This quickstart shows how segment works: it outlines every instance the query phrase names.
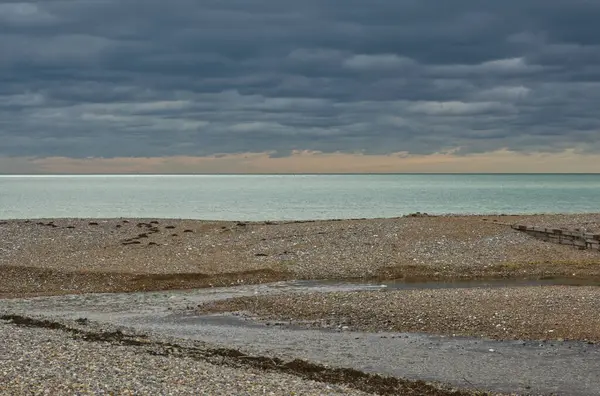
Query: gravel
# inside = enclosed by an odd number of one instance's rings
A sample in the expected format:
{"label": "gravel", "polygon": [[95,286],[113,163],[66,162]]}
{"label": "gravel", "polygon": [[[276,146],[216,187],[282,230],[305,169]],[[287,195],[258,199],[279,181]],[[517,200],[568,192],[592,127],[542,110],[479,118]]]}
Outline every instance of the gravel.
{"label": "gravel", "polygon": [[274,281],[288,279],[396,278],[448,279],[457,278],[561,276],[600,277],[600,252],[544,242],[505,226],[510,223],[598,228],[600,214],[583,215],[407,217],[384,219],[271,223],[216,222],[188,220],[116,219],[80,219],[10,220],[0,226],[0,264],[6,275],[0,287],[0,296],[68,293],[170,289]]}
{"label": "gravel", "polygon": [[475,336],[495,339],[566,340],[600,341],[600,287],[535,286],[527,287],[411,290],[395,291],[371,291],[295,294],[233,298],[201,305],[197,309],[198,313],[237,312],[249,317],[258,317],[263,321],[301,324],[306,326],[349,330],[407,332],[419,332],[459,336]]}
{"label": "gravel", "polygon": [[22,328],[0,320],[0,337],[3,341],[0,345],[0,395],[46,394],[51,395],[115,394],[128,395],[292,395],[364,395],[368,394],[343,386],[305,380],[293,375],[269,372],[250,368],[236,368],[219,365],[186,357],[158,356],[146,353],[138,347],[118,345],[105,342],[89,342],[72,338],[61,331],[33,328]]}
{"label": "gravel", "polygon": [[[255,223],[152,219],[66,219],[10,220],[0,222],[0,298],[37,295],[170,289],[256,283],[287,279],[399,278],[444,279],[490,277],[536,277],[545,276],[600,277],[600,252],[576,250],[570,247],[543,242],[511,229],[507,224],[583,227],[591,231],[600,229],[600,214],[585,215],[408,217],[388,219],[269,223]],[[600,340],[599,302],[595,288],[522,288],[309,294],[235,299],[203,308],[207,310],[251,310],[264,317],[308,321],[311,325],[370,330],[420,331],[448,334],[468,334],[498,338],[562,338]],[[234,367],[183,356],[155,356],[138,347],[102,342],[87,342],[56,330],[18,327],[0,320],[0,394],[262,394],[286,395],[297,394],[365,394],[342,386],[311,381],[292,375],[246,367]]]}

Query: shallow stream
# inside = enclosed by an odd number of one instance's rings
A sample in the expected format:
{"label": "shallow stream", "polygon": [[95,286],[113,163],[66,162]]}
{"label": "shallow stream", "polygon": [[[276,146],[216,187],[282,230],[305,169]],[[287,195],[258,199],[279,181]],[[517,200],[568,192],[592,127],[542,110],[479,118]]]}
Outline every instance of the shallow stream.
{"label": "shallow stream", "polygon": [[95,321],[130,327],[140,332],[202,341],[230,348],[236,348],[250,354],[288,358],[300,358],[337,367],[347,367],[405,378],[438,381],[468,388],[473,387],[495,391],[543,394],[597,395],[600,389],[600,346],[579,342],[549,342],[495,341],[472,338],[458,338],[409,333],[368,333],[349,331],[327,331],[289,326],[270,326],[229,315],[196,316],[185,312],[201,303],[234,297],[271,294],[365,290],[390,290],[424,288],[457,287],[541,286],[562,284],[589,285],[589,282],[577,282],[570,280],[551,279],[535,281],[481,281],[438,283],[411,283],[393,282],[381,284],[319,281],[296,281],[234,287],[162,292],[119,294],[96,294],[50,297],[15,300],[0,300],[0,311],[53,318],[77,319],[84,317]]}

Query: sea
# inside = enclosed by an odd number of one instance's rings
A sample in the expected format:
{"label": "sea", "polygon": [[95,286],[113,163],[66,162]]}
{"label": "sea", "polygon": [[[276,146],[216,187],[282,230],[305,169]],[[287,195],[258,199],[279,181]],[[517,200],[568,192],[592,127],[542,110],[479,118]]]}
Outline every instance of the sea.
{"label": "sea", "polygon": [[274,220],[299,220],[395,217],[417,212],[432,214],[500,214],[577,213],[600,212],[600,174],[343,174],[233,175],[0,175],[0,219],[53,218],[109,218],[126,217],[253,221]]}

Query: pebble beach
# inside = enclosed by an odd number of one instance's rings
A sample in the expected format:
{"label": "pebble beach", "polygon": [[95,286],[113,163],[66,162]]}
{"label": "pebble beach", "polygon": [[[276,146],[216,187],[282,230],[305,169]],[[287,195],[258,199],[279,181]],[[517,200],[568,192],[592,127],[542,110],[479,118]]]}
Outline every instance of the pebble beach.
{"label": "pebble beach", "polygon": [[219,286],[293,279],[418,279],[435,280],[491,278],[537,278],[545,276],[600,277],[600,253],[544,242],[509,228],[511,224],[544,225],[556,227],[583,227],[590,231],[600,229],[600,214],[580,215],[498,216],[426,216],[383,219],[295,222],[219,222],[188,220],[139,219],[64,219],[10,220],[0,222],[0,263],[4,276],[0,289],[0,297],[96,292],[136,291]]}
{"label": "pebble beach", "polygon": [[[397,384],[392,388],[362,386],[364,380],[338,381],[328,377],[311,378],[293,370],[267,370],[262,366],[233,363],[222,357],[197,359],[118,341],[94,342],[59,328],[18,323],[2,307],[2,298],[14,301],[42,296],[100,293],[135,292],[235,286],[291,280],[446,282],[483,279],[569,279],[588,283],[600,281],[600,252],[545,242],[511,228],[512,224],[551,227],[579,228],[591,233],[600,230],[600,214],[504,216],[431,216],[417,214],[400,218],[285,222],[235,222],[168,219],[45,219],[0,221],[0,310],[5,317],[0,322],[0,334],[6,341],[0,348],[0,394],[229,394],[318,395],[402,394],[410,388],[414,394],[446,395],[452,391],[423,383]],[[502,340],[600,341],[600,293],[596,286],[512,286],[491,288],[359,291],[273,295],[231,298],[189,308],[199,314],[228,313],[265,323],[280,321],[306,327],[368,332],[412,332]],[[463,390],[464,394],[479,394],[480,389]]]}
{"label": "pebble beach", "polygon": [[470,336],[501,340],[534,340],[555,341],[576,340],[596,343],[600,341],[600,288],[580,286],[526,286],[518,287],[418,290],[360,292],[345,292],[302,294],[275,296],[244,297],[198,306],[197,313],[214,313],[233,312],[248,318],[258,319],[265,323],[286,323],[317,328],[352,330],[371,332],[412,332],[436,334],[450,336]]}

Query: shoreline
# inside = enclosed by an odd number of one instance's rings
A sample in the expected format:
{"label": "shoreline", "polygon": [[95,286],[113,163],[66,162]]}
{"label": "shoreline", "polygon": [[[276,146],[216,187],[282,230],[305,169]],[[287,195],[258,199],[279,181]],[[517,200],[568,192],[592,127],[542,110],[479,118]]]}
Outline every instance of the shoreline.
{"label": "shoreline", "polygon": [[279,224],[350,221],[395,220],[410,217],[453,218],[482,218],[486,217],[495,218],[506,218],[515,217],[522,218],[564,216],[600,216],[600,211],[552,212],[517,212],[513,213],[501,212],[491,212],[487,213],[475,212],[464,212],[460,213],[452,212],[443,213],[425,212],[418,211],[394,216],[376,217],[322,218],[288,219],[265,218],[256,220],[239,218],[234,219],[202,218],[162,217],[135,217],[123,216],[105,217],[101,216],[97,217],[64,217],[46,217],[0,218],[0,223],[5,222],[21,222],[54,221],[67,220],[65,221],[90,220],[110,221],[113,220],[127,220],[150,221],[154,220],[163,221],[183,221],[206,222],[212,223],[216,222],[233,223],[242,222],[252,224],[262,224],[266,223]]}

